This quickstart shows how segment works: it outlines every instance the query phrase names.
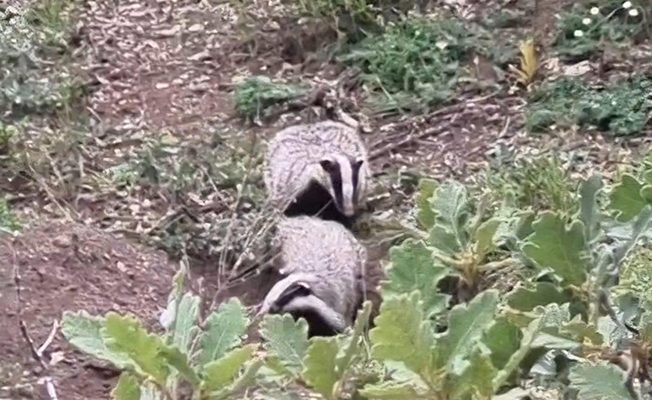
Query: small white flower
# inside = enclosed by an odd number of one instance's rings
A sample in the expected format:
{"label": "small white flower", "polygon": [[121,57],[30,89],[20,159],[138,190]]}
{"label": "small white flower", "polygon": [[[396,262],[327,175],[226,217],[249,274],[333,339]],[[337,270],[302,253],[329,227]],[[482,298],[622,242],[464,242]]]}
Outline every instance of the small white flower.
{"label": "small white flower", "polygon": [[640,14],[639,13],[638,9],[634,8],[635,9],[631,9],[628,13],[631,17],[636,17]]}
{"label": "small white flower", "polygon": [[624,9],[628,9],[632,7],[632,5],[631,1],[628,1],[624,2],[622,6]]}
{"label": "small white flower", "polygon": [[598,15],[600,13],[600,9],[597,7],[592,7],[590,10],[591,15]]}
{"label": "small white flower", "polygon": [[435,43],[435,45],[438,49],[443,50],[447,48],[448,47],[448,43],[445,41],[439,41]]}
{"label": "small white flower", "polygon": [[584,18],[582,21],[583,24],[586,25],[590,25],[592,21],[590,18]]}
{"label": "small white flower", "polygon": [[583,31],[579,30],[575,30],[574,32],[574,36],[577,38],[582,37],[584,35]]}

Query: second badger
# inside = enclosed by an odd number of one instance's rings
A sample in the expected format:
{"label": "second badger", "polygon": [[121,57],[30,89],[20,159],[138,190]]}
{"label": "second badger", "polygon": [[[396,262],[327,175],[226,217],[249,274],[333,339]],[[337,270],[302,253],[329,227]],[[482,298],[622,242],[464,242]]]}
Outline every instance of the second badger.
{"label": "second badger", "polygon": [[277,133],[269,145],[266,157],[264,180],[269,193],[270,201],[277,209],[281,209],[286,216],[309,215],[348,224],[352,221],[365,197],[369,172],[367,154],[364,144],[356,129],[335,121],[326,121],[313,124],[291,126]]}
{"label": "second badger", "polygon": [[296,319],[303,317],[308,321],[310,336],[332,335],[341,332],[353,322],[357,309],[361,303],[364,295],[364,268],[366,260],[366,250],[346,228],[336,222],[305,216],[284,219],[278,224],[278,237],[282,267],[280,271],[284,278],[274,285],[264,300],[259,313],[290,313]]}

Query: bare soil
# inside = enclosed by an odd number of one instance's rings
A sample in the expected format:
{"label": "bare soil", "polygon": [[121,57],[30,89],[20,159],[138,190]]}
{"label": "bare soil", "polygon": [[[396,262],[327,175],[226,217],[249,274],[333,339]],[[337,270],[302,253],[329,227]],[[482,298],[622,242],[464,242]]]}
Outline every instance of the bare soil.
{"label": "bare soil", "polygon": [[[22,399],[48,398],[41,380],[50,373],[60,399],[82,400],[89,399],[107,399],[117,379],[117,371],[81,353],[69,346],[58,329],[54,340],[43,353],[43,359],[50,371],[44,370],[32,356],[30,348],[20,329],[20,320],[24,321],[29,336],[37,348],[45,342],[55,323],[60,322],[63,310],[86,310],[95,316],[110,311],[135,313],[148,327],[157,328],[161,308],[165,306],[170,288],[170,282],[176,268],[164,253],[144,248],[119,237],[77,224],[65,223],[50,223],[28,229],[17,240],[5,239],[0,245],[0,280],[2,287],[0,295],[0,346],[2,361],[0,372],[0,398]],[[2,393],[10,387],[14,387],[10,392]]]}

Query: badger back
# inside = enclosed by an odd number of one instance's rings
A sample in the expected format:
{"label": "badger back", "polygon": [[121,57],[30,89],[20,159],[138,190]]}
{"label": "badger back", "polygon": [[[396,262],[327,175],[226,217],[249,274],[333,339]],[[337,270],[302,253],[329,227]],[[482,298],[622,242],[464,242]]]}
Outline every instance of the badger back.
{"label": "badger back", "polygon": [[284,211],[313,185],[318,185],[326,191],[340,213],[348,217],[352,217],[366,194],[369,172],[367,154],[364,144],[355,129],[341,123],[329,121],[314,124],[293,126],[280,131],[269,144],[266,159],[264,178],[271,203]]}
{"label": "badger back", "polygon": [[364,274],[364,268],[366,260],[366,250],[348,230],[338,223],[307,216],[302,216],[285,219],[279,223],[277,233],[280,244],[281,273],[285,275],[300,273],[310,274],[317,277],[313,286],[313,292],[331,307],[345,316],[346,320],[350,322],[354,316],[359,297],[358,292],[359,281]]}

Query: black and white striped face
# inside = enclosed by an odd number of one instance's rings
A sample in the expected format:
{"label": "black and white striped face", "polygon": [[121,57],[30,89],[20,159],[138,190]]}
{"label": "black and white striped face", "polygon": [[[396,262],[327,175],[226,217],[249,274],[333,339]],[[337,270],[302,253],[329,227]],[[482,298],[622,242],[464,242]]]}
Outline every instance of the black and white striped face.
{"label": "black and white striped face", "polygon": [[351,159],[343,155],[334,155],[320,161],[320,165],[327,174],[330,181],[330,187],[327,188],[331,194],[339,211],[347,217],[351,217],[356,213],[360,188],[360,182],[364,177],[361,176],[361,169],[365,159]]}

